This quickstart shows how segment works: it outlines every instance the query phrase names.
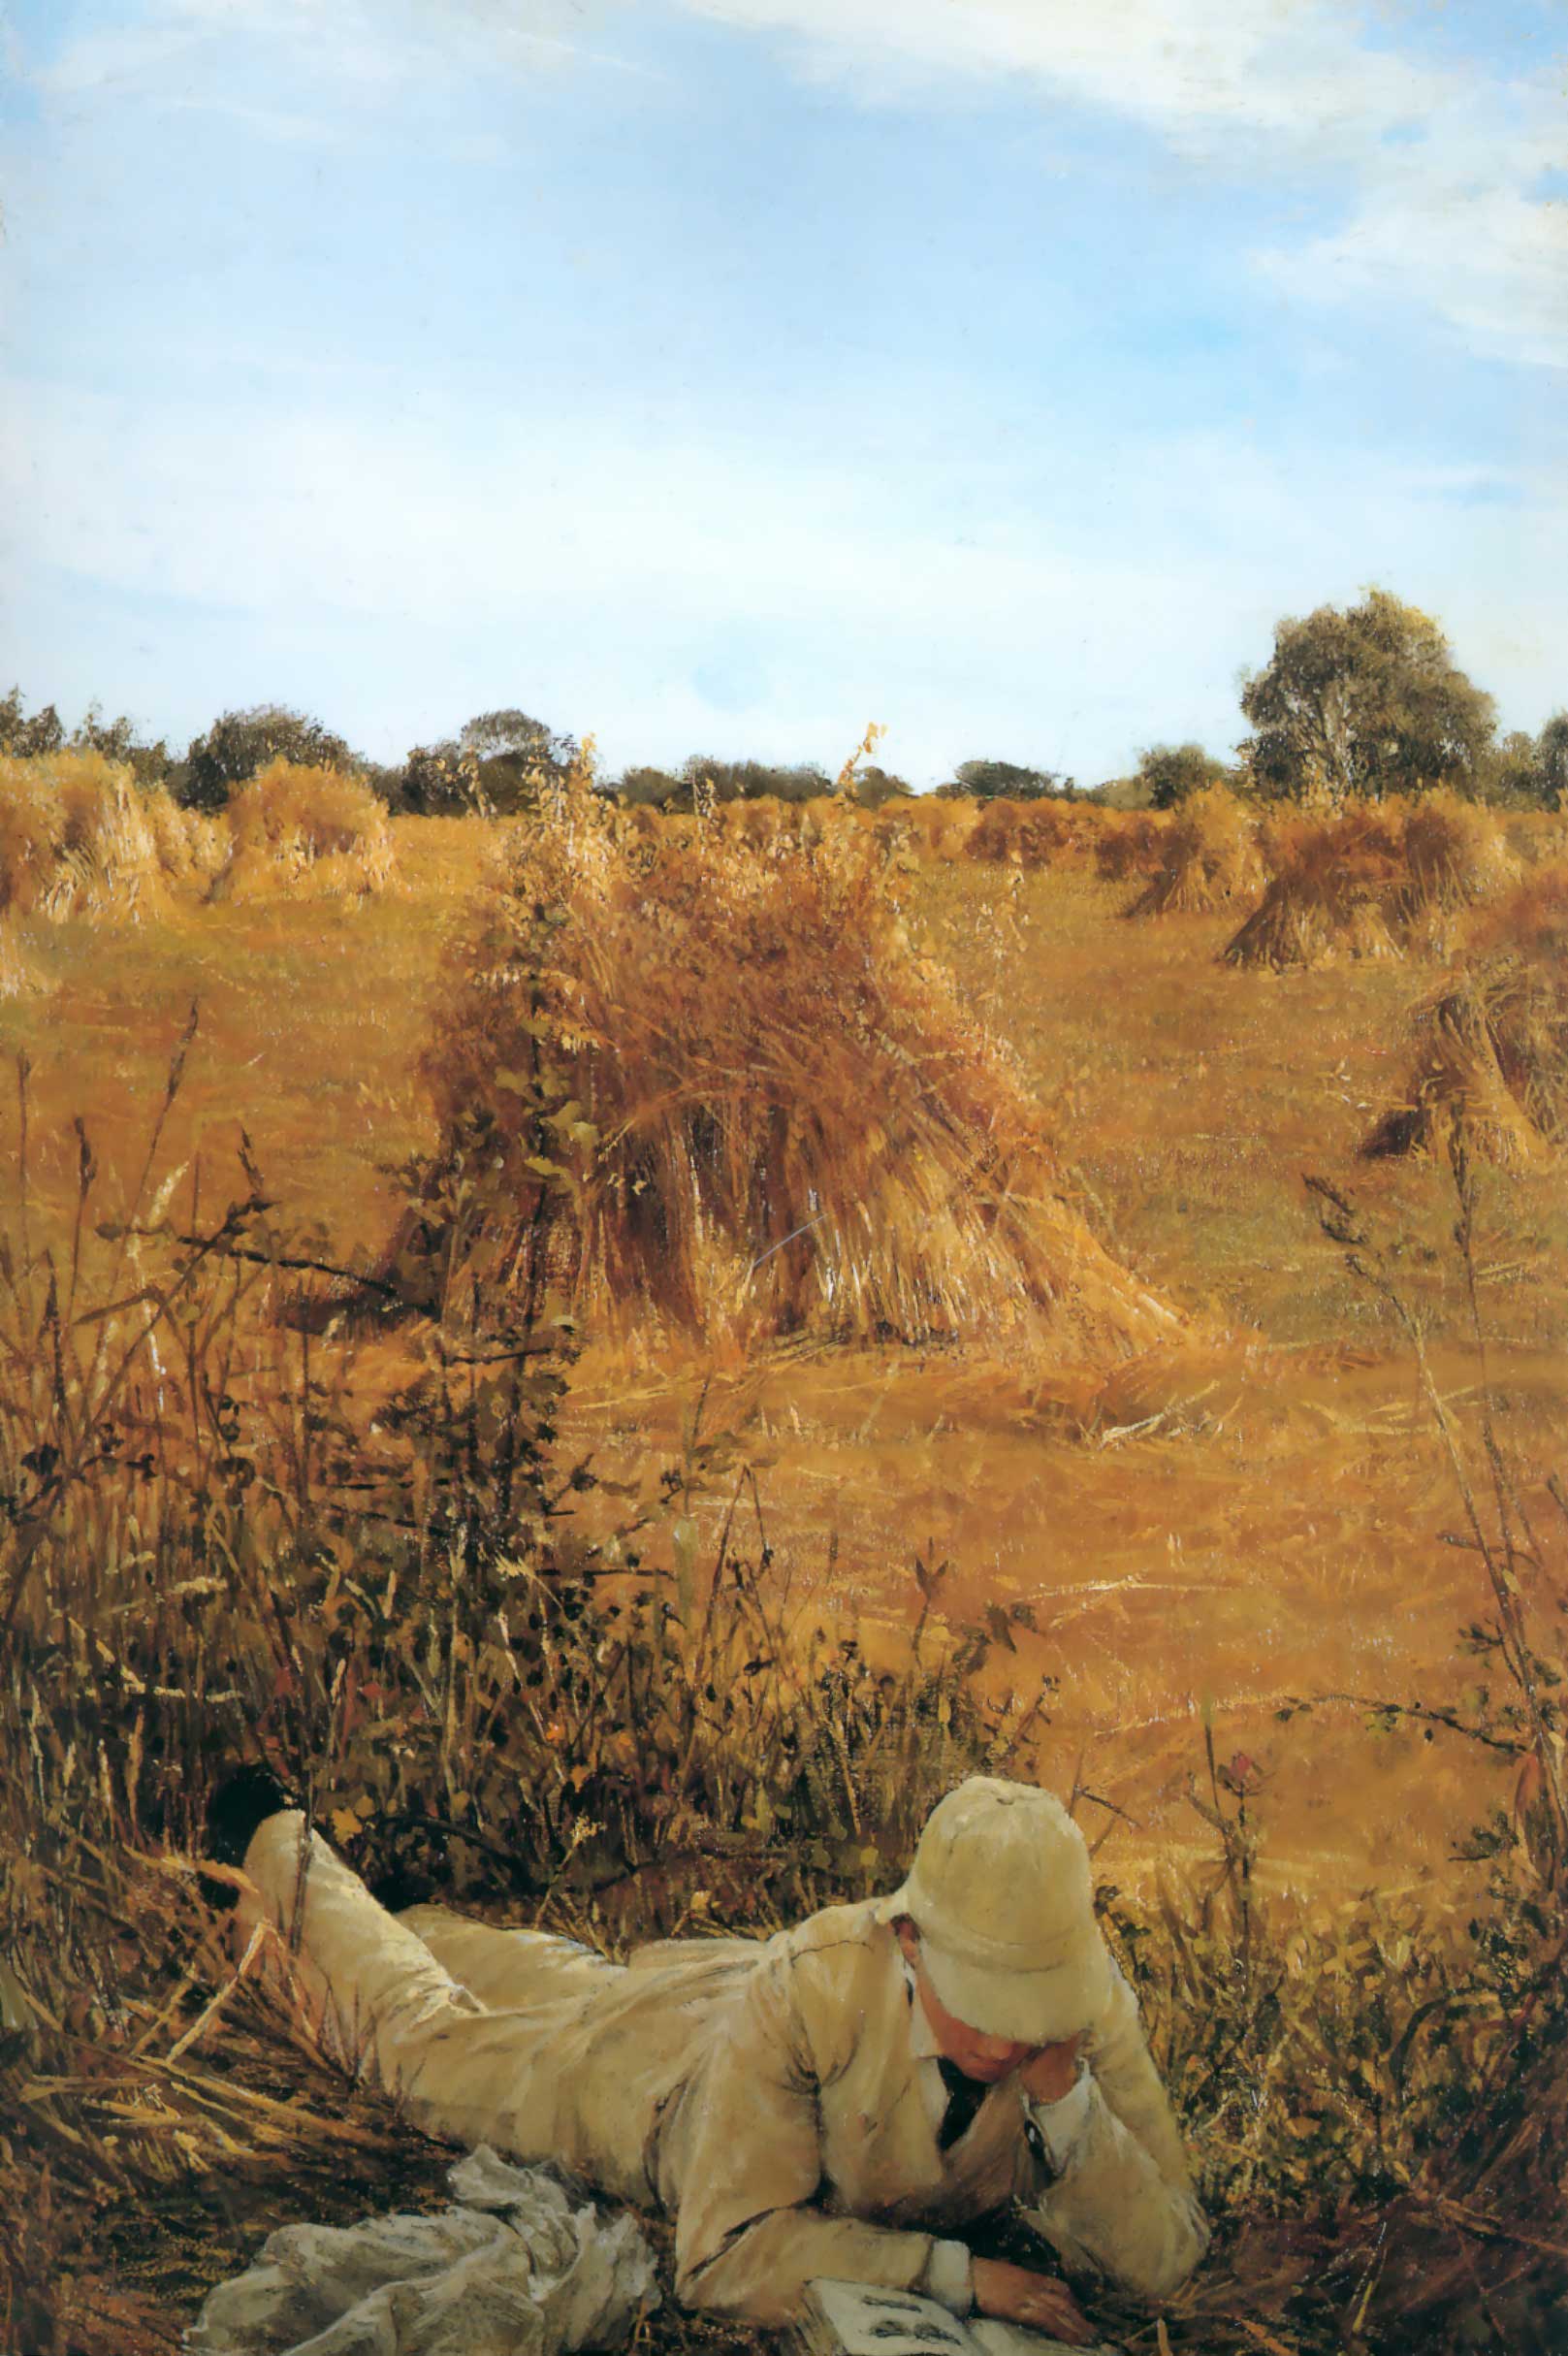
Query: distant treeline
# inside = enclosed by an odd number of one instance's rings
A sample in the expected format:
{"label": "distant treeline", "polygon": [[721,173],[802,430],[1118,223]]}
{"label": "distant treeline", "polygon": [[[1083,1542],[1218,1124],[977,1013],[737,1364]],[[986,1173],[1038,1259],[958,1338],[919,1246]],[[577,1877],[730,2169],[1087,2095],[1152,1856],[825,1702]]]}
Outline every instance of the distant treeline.
{"label": "distant treeline", "polygon": [[[1376,588],[1359,605],[1279,622],[1269,662],[1243,680],[1239,704],[1250,730],[1229,763],[1193,742],[1146,747],[1132,775],[1084,789],[1063,771],[989,757],[962,761],[938,793],[982,800],[1093,799],[1120,809],[1171,808],[1193,792],[1222,782],[1264,800],[1374,799],[1448,787],[1473,799],[1516,806],[1568,807],[1568,712],[1557,712],[1538,734],[1499,732],[1493,700],[1459,669],[1437,623]],[[515,706],[471,717],[453,736],[411,748],[400,765],[371,761],[320,721],[280,704],[225,712],[181,751],[144,738],[126,717],[106,720],[95,704],[69,732],[52,703],[29,715],[18,688],[0,699],[0,756],[33,757],[66,749],[95,751],[127,764],[142,784],[163,783],[185,807],[212,812],[273,759],[356,772],[394,814],[518,814],[580,757],[579,741]],[[688,812],[700,802],[768,799],[796,803],[838,791],[870,808],[912,791],[906,780],[879,766],[855,762],[837,780],[816,762],[784,764],[693,754],[676,769],[635,764],[601,782],[602,791],[627,803]]]}

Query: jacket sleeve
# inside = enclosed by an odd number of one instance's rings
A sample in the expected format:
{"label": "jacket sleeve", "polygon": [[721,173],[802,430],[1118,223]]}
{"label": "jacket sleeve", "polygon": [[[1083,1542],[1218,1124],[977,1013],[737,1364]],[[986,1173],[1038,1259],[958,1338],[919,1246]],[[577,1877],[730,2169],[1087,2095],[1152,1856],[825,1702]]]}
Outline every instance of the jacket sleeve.
{"label": "jacket sleeve", "polygon": [[684,2099],[679,2140],[675,2290],[681,2303],[765,2327],[785,2324],[800,2311],[806,2283],[819,2275],[903,2290],[929,2290],[935,2238],[829,2214],[822,2205],[823,2175],[817,2087],[838,2065],[833,2054],[815,2050],[795,2002],[794,1963],[782,1955],[752,1971]]}
{"label": "jacket sleeve", "polygon": [[1193,2189],[1181,2140],[1162,2081],[1147,2049],[1136,1997],[1118,1969],[1110,2002],[1091,2034],[1088,2093],[1069,2146],[1056,2155],[1055,2173],[1027,2138],[1026,2181],[1018,2187],[1032,2222],[1071,2268],[1100,2272],[1135,2294],[1153,2301],[1168,2296],[1192,2272],[1207,2248],[1209,2230]]}

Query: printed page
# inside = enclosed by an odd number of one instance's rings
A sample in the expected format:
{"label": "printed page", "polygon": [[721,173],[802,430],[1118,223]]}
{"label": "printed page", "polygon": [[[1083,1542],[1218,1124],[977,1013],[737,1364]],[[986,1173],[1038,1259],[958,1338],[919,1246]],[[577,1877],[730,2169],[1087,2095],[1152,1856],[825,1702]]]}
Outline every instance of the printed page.
{"label": "printed page", "polygon": [[810,2285],[811,2296],[847,2356],[976,2356],[969,2326],[931,2298],[853,2282],[818,2278]]}

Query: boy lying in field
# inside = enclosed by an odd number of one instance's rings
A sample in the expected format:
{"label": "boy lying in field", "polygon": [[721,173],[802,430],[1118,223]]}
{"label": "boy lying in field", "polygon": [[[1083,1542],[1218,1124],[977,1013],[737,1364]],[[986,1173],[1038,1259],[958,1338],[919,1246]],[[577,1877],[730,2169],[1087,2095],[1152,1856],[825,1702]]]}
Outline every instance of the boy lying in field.
{"label": "boy lying in field", "polygon": [[1144,2042],[1135,1998],[1100,1937],[1083,1837],[1054,1797],[1036,1789],[976,1776],[947,1794],[926,1823],[908,1880],[891,1897],[830,1908],[771,1938],[659,1942],[619,1966],[570,1941],[534,1931],[499,1929],[426,1906],[394,1919],[316,1834],[253,1781],[227,1805],[225,1842],[251,1883],[236,1919],[240,1947],[272,1924],[298,1939],[290,1968],[333,2055],[398,2092],[411,2120],[433,2136],[564,2165],[612,2195],[676,2217],[677,2295],[685,2304],[768,2326],[792,2318],[813,2276],[927,2292],[958,2314],[977,2310],[1082,2342],[1091,2337],[1071,2292],[1054,2277],[969,2252],[962,2231],[1015,2202],[1063,2260],[1157,2301],[1187,2277],[1208,2242],[1168,2104]]}

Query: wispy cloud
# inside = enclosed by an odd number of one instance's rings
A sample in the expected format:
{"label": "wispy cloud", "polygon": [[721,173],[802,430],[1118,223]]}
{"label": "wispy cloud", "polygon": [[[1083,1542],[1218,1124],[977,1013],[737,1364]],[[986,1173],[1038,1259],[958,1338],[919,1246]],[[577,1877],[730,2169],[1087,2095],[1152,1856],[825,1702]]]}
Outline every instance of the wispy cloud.
{"label": "wispy cloud", "polygon": [[143,97],[219,107],[223,85],[206,73],[246,43],[272,51],[318,87],[330,84],[340,98],[366,106],[430,79],[448,81],[475,74],[536,74],[562,66],[586,64],[643,77],[647,70],[583,39],[591,16],[603,17],[602,0],[149,0],[136,23],[82,32],[30,73],[35,86],[55,96],[80,99],[134,86]]}
{"label": "wispy cloud", "polygon": [[1563,148],[1568,123],[1562,102],[1552,89],[1528,84],[1498,92],[1472,88],[1442,109],[1415,145],[1368,160],[1354,207],[1340,228],[1297,250],[1262,256],[1268,273],[1290,291],[1324,303],[1352,299],[1385,306],[1417,304],[1436,311],[1472,350],[1502,361],[1568,368],[1568,201],[1540,192],[1543,176]]}
{"label": "wispy cloud", "polygon": [[[1563,160],[1565,122],[1562,73],[1516,79],[1443,63],[1369,37],[1363,19],[1341,0],[675,0],[686,12],[776,41],[793,71],[837,81],[864,104],[948,104],[956,90],[1009,86],[1144,125],[1195,166],[1232,177],[1316,174],[1343,216],[1329,235],[1256,256],[1263,274],[1312,302],[1397,302],[1424,308],[1491,356],[1532,365],[1568,366],[1568,207],[1543,190],[1543,177]],[[646,74],[600,41],[631,0],[151,0],[138,24],[80,34],[34,80],[61,97],[135,87],[157,104],[232,112],[240,102],[220,66],[237,42],[260,43],[280,53],[313,93],[331,83],[345,106],[363,111],[419,83],[496,74],[531,77],[572,65]],[[271,129],[281,140],[324,135],[321,124],[278,110]]]}
{"label": "wispy cloud", "polygon": [[1078,0],[684,0],[693,12],[779,39],[801,71],[841,79],[870,104],[983,83],[1035,87],[1043,98],[1082,105],[1144,125],[1196,164],[1239,178],[1283,173],[1331,175],[1326,193],[1344,205],[1342,224],[1303,249],[1260,257],[1269,274],[1314,300],[1391,299],[1423,307],[1492,355],[1529,364],[1568,365],[1568,208],[1541,193],[1542,176],[1562,160],[1568,120],[1560,73],[1516,80],[1443,64],[1368,39],[1360,18],[1334,0],[1128,0],[1093,8]]}
{"label": "wispy cloud", "polygon": [[784,36],[818,73],[848,74],[867,92],[908,91],[913,80],[1028,79],[1044,89],[1151,123],[1196,153],[1246,133],[1283,142],[1291,151],[1341,152],[1390,124],[1417,120],[1445,89],[1443,76],[1360,43],[1351,18],[1327,0],[1117,0],[1114,6],[1088,7],[1076,0],[691,0],[695,13]]}

